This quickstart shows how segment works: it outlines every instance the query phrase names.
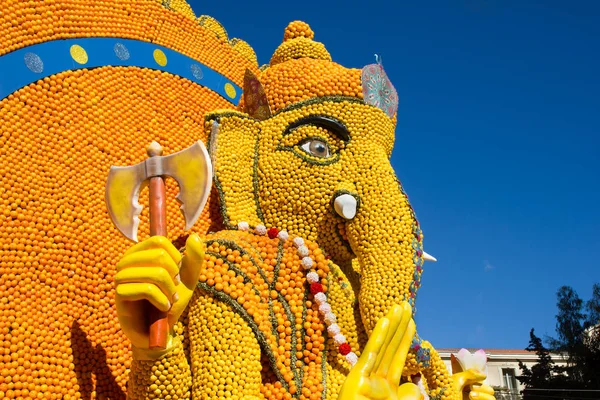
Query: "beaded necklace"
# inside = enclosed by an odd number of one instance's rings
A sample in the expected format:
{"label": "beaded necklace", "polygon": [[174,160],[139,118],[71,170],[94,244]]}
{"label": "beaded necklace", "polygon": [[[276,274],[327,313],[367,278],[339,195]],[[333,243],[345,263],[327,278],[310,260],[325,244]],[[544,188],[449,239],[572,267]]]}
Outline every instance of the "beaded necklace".
{"label": "beaded necklace", "polygon": [[[331,305],[327,301],[327,297],[317,272],[313,269],[314,261],[309,255],[309,250],[302,237],[295,237],[292,242],[297,249],[297,253],[301,259],[301,264],[306,272],[306,278],[310,285],[310,291],[314,297],[315,302],[319,307],[319,311],[327,325],[327,332],[331,336],[338,347],[338,351],[343,355],[351,366],[354,366],[358,360],[358,356],[353,352],[351,348],[337,323],[337,317],[332,311]],[[258,225],[253,229],[257,234],[262,236],[266,235],[271,239],[279,238],[283,242],[289,241],[289,234],[284,230],[279,230],[276,228],[267,229],[264,225]],[[250,227],[247,222],[239,222],[237,226],[240,231],[249,231]]]}

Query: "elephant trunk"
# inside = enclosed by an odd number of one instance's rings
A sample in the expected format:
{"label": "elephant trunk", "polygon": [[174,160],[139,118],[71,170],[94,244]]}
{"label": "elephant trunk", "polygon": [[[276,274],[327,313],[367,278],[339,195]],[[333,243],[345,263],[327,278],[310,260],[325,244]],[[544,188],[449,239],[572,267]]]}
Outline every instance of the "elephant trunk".
{"label": "elephant trunk", "polygon": [[360,266],[361,282],[359,301],[362,320],[369,335],[377,322],[392,306],[406,299],[414,307],[414,302],[420,282],[423,260],[422,234],[412,208],[388,161],[383,176],[380,169],[377,176],[370,176],[368,187],[356,187],[362,203],[355,218],[347,223],[347,233],[349,242]]}

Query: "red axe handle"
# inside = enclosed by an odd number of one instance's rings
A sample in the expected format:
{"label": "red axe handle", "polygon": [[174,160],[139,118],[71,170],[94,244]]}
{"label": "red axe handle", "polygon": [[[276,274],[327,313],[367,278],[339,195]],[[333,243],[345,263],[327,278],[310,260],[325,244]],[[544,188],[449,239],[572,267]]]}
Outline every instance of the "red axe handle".
{"label": "red axe handle", "polygon": [[[150,178],[149,187],[150,236],[167,236],[166,213],[166,203],[165,199],[166,193],[164,179],[160,176]],[[149,349],[166,349],[169,327],[167,313],[159,310],[155,307],[149,304],[149,320],[150,324],[149,337]]]}

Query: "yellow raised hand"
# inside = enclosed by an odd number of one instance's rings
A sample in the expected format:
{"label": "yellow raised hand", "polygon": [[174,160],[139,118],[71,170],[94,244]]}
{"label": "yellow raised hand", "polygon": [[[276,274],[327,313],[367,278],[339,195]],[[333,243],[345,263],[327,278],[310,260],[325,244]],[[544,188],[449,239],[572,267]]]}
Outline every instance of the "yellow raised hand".
{"label": "yellow raised hand", "polygon": [[156,358],[169,351],[172,343],[173,335],[170,331],[167,349],[162,351],[153,351],[149,349],[149,328],[146,305],[148,301],[160,310],[168,313],[169,326],[171,330],[188,304],[196,287],[199,273],[204,257],[204,243],[197,235],[193,234],[186,240],[186,251],[183,257],[169,240],[161,236],[152,237],[131,247],[117,265],[116,284],[116,303],[118,318],[122,329],[133,345],[134,355],[143,358]]}
{"label": "yellow raised hand", "polygon": [[494,391],[492,387],[483,383],[487,375],[483,372],[487,361],[485,351],[479,350],[472,355],[467,349],[461,349],[457,356],[452,355],[451,360],[453,373],[452,378],[454,381],[458,400],[466,399],[473,400],[495,400]]}
{"label": "yellow raised hand", "polygon": [[406,301],[399,305],[394,306],[385,317],[380,319],[374,329],[360,358],[347,377],[338,396],[338,400],[420,400],[424,398],[419,389],[414,383],[405,383],[400,385],[401,376],[410,346],[416,331],[415,323],[412,318],[412,311],[410,306]]}

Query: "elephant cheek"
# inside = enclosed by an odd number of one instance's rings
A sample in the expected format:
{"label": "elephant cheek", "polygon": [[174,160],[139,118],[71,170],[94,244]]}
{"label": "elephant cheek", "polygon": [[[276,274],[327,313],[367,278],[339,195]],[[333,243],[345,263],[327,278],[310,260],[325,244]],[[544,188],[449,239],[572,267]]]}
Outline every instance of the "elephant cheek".
{"label": "elephant cheek", "polygon": [[393,173],[390,168],[389,179],[372,179],[379,184],[371,185],[361,193],[361,207],[354,220],[347,223],[347,233],[350,244],[357,257],[361,273],[361,285],[359,297],[361,316],[366,330],[370,334],[378,319],[384,316],[392,306],[406,299],[413,306],[419,284],[423,261],[422,254],[422,234],[406,195]]}

